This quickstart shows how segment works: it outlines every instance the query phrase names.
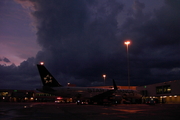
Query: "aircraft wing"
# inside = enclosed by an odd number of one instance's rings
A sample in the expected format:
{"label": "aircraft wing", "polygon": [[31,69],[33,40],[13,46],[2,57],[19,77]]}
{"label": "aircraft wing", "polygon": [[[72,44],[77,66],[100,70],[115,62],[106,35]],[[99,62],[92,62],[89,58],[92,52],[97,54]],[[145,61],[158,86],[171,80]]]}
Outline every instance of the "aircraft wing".
{"label": "aircraft wing", "polygon": [[114,94],[115,90],[109,90],[105,92],[92,97],[91,100],[96,100],[94,101],[98,100],[98,101],[109,98],[110,97]]}
{"label": "aircraft wing", "polygon": [[100,94],[96,95],[91,98],[92,101],[97,101],[102,102],[104,99],[108,99],[113,96],[113,94],[117,91],[115,90],[119,90],[118,89],[116,84],[113,78],[113,83],[114,89],[113,90],[109,90]]}

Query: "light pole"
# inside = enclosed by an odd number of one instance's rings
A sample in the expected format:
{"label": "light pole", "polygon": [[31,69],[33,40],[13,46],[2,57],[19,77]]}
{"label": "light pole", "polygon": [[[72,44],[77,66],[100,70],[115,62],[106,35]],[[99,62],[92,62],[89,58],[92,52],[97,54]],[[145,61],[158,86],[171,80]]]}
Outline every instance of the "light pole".
{"label": "light pole", "polygon": [[130,43],[130,41],[125,41],[124,43],[127,47],[127,63],[128,75],[128,87],[130,90],[130,77],[129,64],[129,57],[128,50],[128,46]]}
{"label": "light pole", "polygon": [[104,87],[105,85],[105,80],[106,76],[107,75],[103,74],[104,82]]}

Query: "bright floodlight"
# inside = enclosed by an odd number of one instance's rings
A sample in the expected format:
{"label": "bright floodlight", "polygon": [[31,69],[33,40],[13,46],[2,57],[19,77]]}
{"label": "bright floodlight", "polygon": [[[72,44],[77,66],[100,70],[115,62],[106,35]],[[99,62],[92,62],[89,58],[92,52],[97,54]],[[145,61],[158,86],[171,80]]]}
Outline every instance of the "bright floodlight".
{"label": "bright floodlight", "polygon": [[40,65],[44,65],[44,62],[40,62]]}
{"label": "bright floodlight", "polygon": [[105,78],[106,76],[104,73],[103,77]]}
{"label": "bright floodlight", "polygon": [[130,43],[130,41],[125,41],[124,44],[129,45]]}
{"label": "bright floodlight", "polygon": [[106,76],[107,75],[103,74],[104,82],[104,86],[105,84],[105,80]]}

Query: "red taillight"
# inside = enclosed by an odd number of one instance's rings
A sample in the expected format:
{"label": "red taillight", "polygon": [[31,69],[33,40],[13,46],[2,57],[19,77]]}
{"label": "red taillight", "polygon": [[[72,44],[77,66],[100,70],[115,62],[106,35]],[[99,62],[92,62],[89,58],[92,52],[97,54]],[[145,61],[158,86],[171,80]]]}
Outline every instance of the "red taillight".
{"label": "red taillight", "polygon": [[60,97],[55,98],[58,100],[63,99]]}

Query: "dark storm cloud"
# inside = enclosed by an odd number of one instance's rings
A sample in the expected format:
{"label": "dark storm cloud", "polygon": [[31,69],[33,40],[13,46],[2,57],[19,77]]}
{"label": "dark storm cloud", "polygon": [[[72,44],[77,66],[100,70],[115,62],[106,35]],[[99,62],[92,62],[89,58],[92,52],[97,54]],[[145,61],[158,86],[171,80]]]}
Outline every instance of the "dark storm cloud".
{"label": "dark storm cloud", "polygon": [[[102,74],[107,71],[109,71],[104,68],[110,65],[111,66],[112,62],[106,63],[110,59],[109,57],[116,53],[118,46],[117,47],[118,42],[117,42],[115,37],[117,28],[117,23],[116,16],[122,11],[123,5],[111,0],[112,1],[90,1],[92,2],[84,1],[56,1],[48,3],[41,3],[41,1],[36,2],[36,11],[32,13],[38,22],[37,27],[38,33],[37,31],[38,40],[39,44],[43,47],[43,51],[39,52],[37,56],[37,59],[44,61],[52,67],[59,66],[59,70],[56,69],[56,72],[68,78],[64,79],[71,79],[79,82],[78,79],[82,79],[85,81],[89,80],[93,81],[101,78]],[[68,80],[63,81],[68,83]]]}
{"label": "dark storm cloud", "polygon": [[[3,76],[3,80],[12,78],[23,84],[27,83],[34,86],[41,84],[39,83],[37,70],[34,64],[44,61],[46,66],[59,81],[61,83],[65,85],[68,81],[79,86],[98,85],[103,85],[103,81],[102,74],[107,74],[107,84],[111,85],[111,79],[113,78],[117,81],[118,85],[127,85],[127,69],[126,46],[123,44],[126,39],[130,39],[132,43],[129,47],[130,73],[131,85],[140,85],[154,83],[179,79],[180,63],[179,51],[180,51],[179,41],[180,36],[179,32],[180,26],[179,22],[180,20],[180,5],[178,0],[173,1],[169,0],[165,0],[165,5],[157,9],[154,9],[149,12],[145,12],[146,5],[137,0],[135,0],[132,6],[132,9],[127,12],[127,16],[123,16],[125,20],[118,27],[118,22],[121,21],[118,16],[121,16],[125,6],[115,0],[75,0],[29,0],[29,3],[34,4],[34,10],[32,13],[37,30],[37,40],[42,49],[42,50],[37,53],[36,58],[30,58],[26,61],[22,62],[20,66],[16,67],[12,66],[1,66],[0,70],[10,76],[7,78]],[[8,73],[10,68],[13,74]],[[23,4],[25,0],[19,0]]]}
{"label": "dark storm cloud", "polygon": [[30,58],[23,62],[22,62],[20,66],[16,66],[13,64],[9,66],[0,65],[0,88],[3,89],[34,89],[41,85],[40,81],[38,81],[39,77],[36,70],[37,69],[35,65],[33,65],[34,61],[34,58]]}
{"label": "dark storm cloud", "polygon": [[[133,6],[133,11],[130,17],[127,17],[126,21],[118,29],[117,24],[117,15],[120,14],[123,8],[123,4],[119,4],[115,1],[95,1],[90,4],[81,1],[76,3],[77,4],[65,1],[63,6],[70,6],[61,8],[56,7],[62,2],[50,5],[57,9],[52,9],[41,4],[40,11],[38,7],[35,16],[36,17],[41,20],[45,20],[47,22],[39,22],[40,26],[37,34],[39,38],[38,40],[43,47],[44,51],[42,53],[47,55],[47,62],[53,62],[49,64],[57,64],[60,68],[59,72],[68,76],[74,76],[76,81],[79,78],[85,80],[94,81],[98,81],[102,73],[106,73],[111,78],[119,79],[124,82],[126,78],[126,63],[125,48],[120,45],[126,39],[132,39],[132,44],[130,51],[131,76],[134,84],[142,81],[136,81],[139,79],[144,79],[143,83],[151,79],[154,83],[154,76],[157,81],[157,77],[161,81],[166,80],[166,75],[171,75],[170,71],[165,73],[163,69],[167,69],[167,71],[179,66],[179,58],[178,54],[179,48],[179,11],[174,7],[172,2],[166,1],[164,6],[150,13],[144,13],[145,4],[135,0]],[[165,74],[165,77],[157,75],[153,76],[154,74],[157,70]],[[120,37],[115,35],[120,33]],[[52,14],[57,12],[58,10],[58,14]],[[51,13],[45,11],[47,11],[53,12]],[[78,9],[75,7],[79,6]]]}
{"label": "dark storm cloud", "polygon": [[[122,35],[124,38],[128,37],[132,39],[133,41],[131,48],[130,47],[131,53],[131,58],[132,76],[141,76],[138,78],[144,78],[145,81],[159,82],[167,80],[179,79],[179,75],[175,72],[171,72],[173,68],[179,68],[180,65],[179,60],[180,59],[179,54],[180,49],[179,45],[180,39],[179,41],[180,36],[179,32],[180,28],[180,23],[178,22],[180,19],[180,10],[176,8],[178,6],[173,6],[175,3],[167,0],[165,6],[164,6],[159,9],[155,10],[151,13],[145,14],[147,13],[142,13],[141,9],[143,9],[143,7],[142,6],[140,10],[139,8],[139,13],[133,13],[133,17],[128,17],[126,21],[122,26],[123,31]],[[176,1],[176,5],[178,4],[178,1]],[[136,14],[140,15],[142,16],[136,16],[138,15]],[[138,74],[137,72],[133,71],[138,71]],[[135,3],[136,4],[137,0]],[[137,74],[132,74],[135,73]]]}
{"label": "dark storm cloud", "polygon": [[6,63],[10,63],[11,62],[8,58],[4,57],[5,58],[0,58],[0,61],[2,61]]}
{"label": "dark storm cloud", "polygon": [[4,57],[3,61],[9,63],[11,61],[9,59],[5,58]]}

